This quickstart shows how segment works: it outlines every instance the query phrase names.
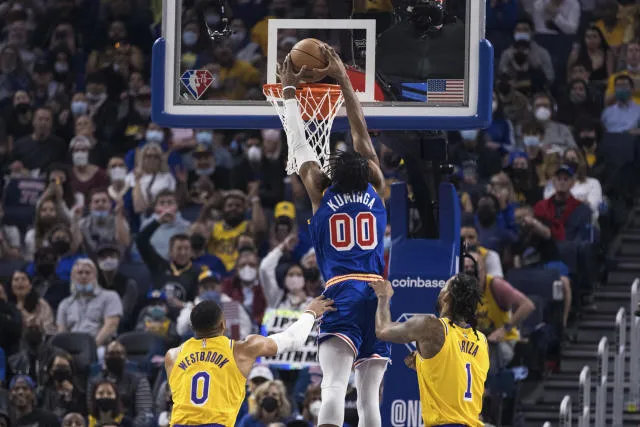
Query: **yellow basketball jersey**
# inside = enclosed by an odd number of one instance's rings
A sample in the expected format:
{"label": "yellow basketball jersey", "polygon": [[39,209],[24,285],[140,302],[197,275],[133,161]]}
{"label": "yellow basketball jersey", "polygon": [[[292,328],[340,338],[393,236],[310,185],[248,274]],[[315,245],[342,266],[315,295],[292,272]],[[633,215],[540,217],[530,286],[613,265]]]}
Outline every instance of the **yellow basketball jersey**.
{"label": "yellow basketball jersey", "polygon": [[[505,311],[500,307],[493,296],[491,284],[494,278],[490,275],[487,275],[482,299],[478,306],[476,313],[478,324],[478,329],[487,334],[498,328],[503,327],[506,323],[510,323],[511,317],[511,310]],[[505,334],[505,340],[509,341],[518,340],[520,336],[517,328],[513,327],[510,331]]]}
{"label": "yellow basketball jersey", "polygon": [[237,367],[233,355],[233,341],[223,335],[215,338],[199,339],[191,338],[182,345],[169,377],[169,384],[172,394],[173,405],[170,426],[196,426],[205,424],[228,427],[234,427],[239,409],[245,398],[246,379]]}
{"label": "yellow basketball jersey", "polygon": [[238,257],[237,241],[239,237],[247,231],[248,225],[248,221],[244,221],[234,228],[230,229],[225,229],[223,222],[221,221],[215,223],[212,232],[212,238],[209,245],[209,252],[218,257],[223,263],[227,271],[231,271],[235,268],[235,263]]}
{"label": "yellow basketball jersey", "polygon": [[488,344],[485,336],[480,332],[474,333],[473,329],[450,325],[448,319],[441,318],[445,335],[444,344],[438,354],[431,358],[425,360],[418,354],[416,358],[416,368],[418,379],[422,409],[422,414],[425,426],[434,426],[446,424],[461,424],[471,427],[480,427],[484,425],[479,419],[484,391],[484,386],[489,366]]}

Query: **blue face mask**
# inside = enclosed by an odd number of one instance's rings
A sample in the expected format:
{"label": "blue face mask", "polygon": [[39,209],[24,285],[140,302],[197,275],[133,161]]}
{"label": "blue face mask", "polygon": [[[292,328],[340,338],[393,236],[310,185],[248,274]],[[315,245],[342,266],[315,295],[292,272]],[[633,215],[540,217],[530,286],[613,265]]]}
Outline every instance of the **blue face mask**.
{"label": "blue face mask", "polygon": [[110,213],[107,211],[91,211],[91,215],[96,218],[104,218],[108,217]]}
{"label": "blue face mask", "polygon": [[186,46],[192,46],[196,44],[198,40],[198,35],[196,32],[192,31],[185,31],[182,38],[183,42]]}
{"label": "blue face mask", "polygon": [[535,136],[524,136],[523,141],[526,147],[527,146],[536,146],[540,145],[540,141],[539,137]]}
{"label": "blue face mask", "polygon": [[151,142],[162,143],[164,139],[164,133],[160,130],[147,130],[146,135],[145,133],[145,138],[147,142]]}
{"label": "blue face mask", "polygon": [[200,132],[196,133],[196,142],[202,144],[211,144],[213,140],[213,135],[209,132]]}
{"label": "blue face mask", "polygon": [[84,285],[76,283],[75,288],[76,292],[81,293],[89,294],[93,292],[95,286],[91,283]]}
{"label": "blue face mask", "polygon": [[152,318],[157,320],[161,319],[165,317],[167,312],[166,308],[163,306],[153,306],[149,308],[149,314]]}
{"label": "blue face mask", "polygon": [[84,101],[75,101],[71,103],[71,110],[73,114],[77,116],[80,115],[86,114],[88,107],[88,103]]}
{"label": "blue face mask", "polygon": [[615,92],[615,99],[621,102],[625,102],[628,101],[631,97],[631,90],[625,88],[623,89],[616,89]]}

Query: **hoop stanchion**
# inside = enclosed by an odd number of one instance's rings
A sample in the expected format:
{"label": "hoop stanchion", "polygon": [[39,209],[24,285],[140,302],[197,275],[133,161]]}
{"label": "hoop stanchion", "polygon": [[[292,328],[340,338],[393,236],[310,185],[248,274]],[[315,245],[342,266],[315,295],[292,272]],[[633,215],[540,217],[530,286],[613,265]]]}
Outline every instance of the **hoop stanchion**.
{"label": "hoop stanchion", "polygon": [[640,317],[633,315],[638,308],[638,303],[640,303],[640,279],[636,278],[631,287],[631,299],[629,320],[630,328],[629,332],[630,334],[630,380],[629,401],[627,402],[626,409],[627,412],[636,412],[640,411]]}
{"label": "hoop stanchion", "polygon": [[609,348],[607,337],[605,336],[601,338],[598,347],[598,376],[596,388],[595,426],[605,426],[606,410],[606,393],[607,387]]}
{"label": "hoop stanchion", "polygon": [[[328,163],[330,152],[329,139],[334,120],[345,99],[339,85],[323,84],[305,84],[297,87],[296,92],[296,97],[304,124],[305,137],[316,153],[324,172],[328,174]],[[273,105],[281,120],[285,132],[289,135],[290,125],[286,119],[286,112],[282,84],[267,84],[262,87],[267,100]],[[298,168],[295,157],[289,153],[287,164],[287,173],[292,175]]]}
{"label": "hoop stanchion", "polygon": [[626,319],[625,308],[621,307],[617,313],[616,318],[616,349],[614,371],[613,407],[612,422],[612,427],[622,427],[623,419],[622,420],[623,410],[623,401],[624,391],[623,387],[625,372],[626,335]]}
{"label": "hoop stanchion", "polygon": [[578,427],[589,427],[590,421],[591,387],[591,375],[589,366],[584,366],[580,374],[579,381],[580,388],[579,395],[579,404],[581,409],[578,420]]}
{"label": "hoop stanchion", "polygon": [[566,395],[563,399],[560,406],[559,423],[561,427],[572,427],[572,405],[570,396]]}

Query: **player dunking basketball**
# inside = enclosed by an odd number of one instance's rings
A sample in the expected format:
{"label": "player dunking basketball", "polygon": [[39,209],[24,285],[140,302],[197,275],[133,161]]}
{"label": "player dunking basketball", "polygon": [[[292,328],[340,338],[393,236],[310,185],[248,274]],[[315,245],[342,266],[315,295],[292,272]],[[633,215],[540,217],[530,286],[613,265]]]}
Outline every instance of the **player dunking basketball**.
{"label": "player dunking basketball", "polygon": [[[289,155],[294,157],[299,167],[297,171],[310,197],[314,214],[309,223],[310,231],[319,267],[326,282],[325,296],[333,300],[337,311],[324,314],[320,326],[319,362],[323,372],[322,387],[322,404],[318,418],[319,427],[342,426],[344,417],[344,399],[352,367],[355,367],[355,382],[358,400],[359,427],[381,427],[379,407],[379,391],[389,357],[389,345],[376,338],[373,321],[377,303],[375,295],[367,283],[381,279],[384,267],[383,237],[386,225],[386,214],[383,199],[384,181],[377,156],[368,133],[360,105],[342,62],[334,50],[324,43],[321,48],[329,65],[323,70],[302,70],[296,74],[288,55],[279,71],[283,87]],[[326,74],[338,82],[343,93],[355,152],[337,152],[329,158],[329,177],[322,172],[315,152],[307,142],[300,110],[295,95],[295,88],[306,73]]]}
{"label": "player dunking basketball", "polygon": [[480,288],[475,277],[464,274],[458,274],[447,281],[440,293],[437,302],[440,318],[430,315],[416,315],[402,323],[391,322],[390,313],[390,301],[394,290],[388,281],[379,281],[371,284],[378,298],[378,304],[375,321],[377,337],[394,343],[402,344],[416,342],[417,351],[413,352],[405,359],[405,363],[411,368],[417,371],[424,426],[437,427],[480,427],[485,424],[479,420],[484,392],[484,386],[489,366],[489,359],[487,339],[481,332],[476,331],[476,310],[481,298]]}

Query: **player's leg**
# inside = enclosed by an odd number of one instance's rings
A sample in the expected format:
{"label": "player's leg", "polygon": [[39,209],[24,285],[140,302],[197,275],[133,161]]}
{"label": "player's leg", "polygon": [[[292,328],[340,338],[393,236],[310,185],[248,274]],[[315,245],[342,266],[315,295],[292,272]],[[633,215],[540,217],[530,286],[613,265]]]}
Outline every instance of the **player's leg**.
{"label": "player's leg", "polygon": [[354,379],[357,392],[357,407],[359,419],[358,427],[381,427],[380,402],[380,390],[387,364],[387,359],[370,359],[356,366]]}
{"label": "player's leg", "polygon": [[341,427],[344,422],[344,397],[346,393],[350,375],[355,356],[352,347],[343,340],[337,337],[332,337],[320,343],[319,348],[319,360],[323,375],[321,386],[321,399],[322,403],[318,417],[318,427]]}

